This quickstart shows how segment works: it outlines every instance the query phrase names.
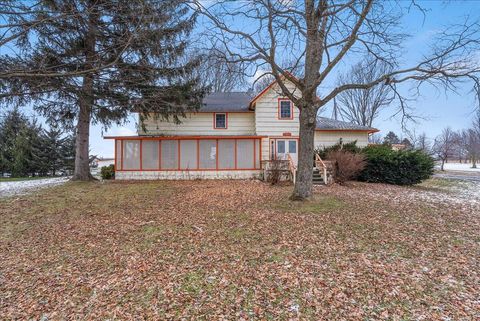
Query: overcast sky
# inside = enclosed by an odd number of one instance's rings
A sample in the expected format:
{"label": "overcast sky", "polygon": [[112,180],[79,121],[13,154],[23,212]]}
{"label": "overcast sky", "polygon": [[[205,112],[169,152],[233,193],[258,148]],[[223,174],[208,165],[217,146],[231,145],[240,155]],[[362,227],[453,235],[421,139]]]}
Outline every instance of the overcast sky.
{"label": "overcast sky", "polygon": [[[428,87],[422,88],[421,96],[410,104],[414,109],[416,114],[425,118],[416,124],[410,124],[409,129],[415,129],[418,133],[425,132],[431,139],[439,134],[442,128],[449,126],[456,130],[464,128],[470,125],[475,103],[473,94],[469,93],[470,88],[466,85],[459,94],[447,93]],[[480,1],[474,1],[453,1],[446,5],[444,1],[435,1],[421,2],[424,6],[430,9],[425,18],[419,12],[409,15],[405,20],[405,31],[414,36],[405,43],[406,54],[404,58],[404,65],[411,65],[417,62],[422,53],[426,53],[428,49],[426,45],[436,32],[448,25],[463,21],[466,16],[474,14],[477,18],[480,11]],[[91,125],[91,154],[107,157],[113,157],[113,141],[103,139],[101,135],[136,135],[136,115],[132,115],[129,119],[129,123],[122,126],[114,126],[105,133],[100,125]],[[392,105],[390,109],[384,111],[374,124],[384,136],[391,129],[401,135],[402,131],[399,118],[391,118],[396,106]],[[330,117],[332,112],[329,105],[321,111],[322,116]],[[475,57],[471,59],[480,59],[480,53]]]}

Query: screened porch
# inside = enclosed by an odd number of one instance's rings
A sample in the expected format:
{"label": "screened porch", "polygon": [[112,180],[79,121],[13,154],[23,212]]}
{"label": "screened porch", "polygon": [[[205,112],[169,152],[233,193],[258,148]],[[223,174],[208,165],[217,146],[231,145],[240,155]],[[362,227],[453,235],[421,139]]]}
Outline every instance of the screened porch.
{"label": "screened porch", "polygon": [[256,136],[216,137],[201,136],[197,137],[105,137],[115,139],[115,171],[216,171],[239,170],[261,170],[261,137]]}

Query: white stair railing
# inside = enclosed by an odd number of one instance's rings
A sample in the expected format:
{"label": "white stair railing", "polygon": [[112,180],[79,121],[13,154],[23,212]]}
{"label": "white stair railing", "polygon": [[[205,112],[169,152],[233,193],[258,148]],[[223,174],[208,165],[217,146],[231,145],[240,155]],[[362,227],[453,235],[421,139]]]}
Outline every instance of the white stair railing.
{"label": "white stair railing", "polygon": [[323,179],[325,184],[327,185],[328,183],[327,171],[327,167],[323,160],[321,158],[319,154],[315,154],[315,166],[318,170],[322,170],[323,174]]}
{"label": "white stair railing", "polygon": [[296,174],[297,168],[290,154],[287,154],[287,158],[289,162],[289,171],[291,172],[292,176],[292,180],[295,185],[296,179]]}

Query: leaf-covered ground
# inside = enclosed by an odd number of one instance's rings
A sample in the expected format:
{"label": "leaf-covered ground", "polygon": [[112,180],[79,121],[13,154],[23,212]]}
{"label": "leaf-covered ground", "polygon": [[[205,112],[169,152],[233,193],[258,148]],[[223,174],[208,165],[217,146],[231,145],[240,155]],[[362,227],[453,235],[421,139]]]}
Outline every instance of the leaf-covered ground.
{"label": "leaf-covered ground", "polygon": [[442,181],[421,187],[411,188],[355,183],[345,187],[317,187],[314,200],[302,204],[288,202],[291,186],[273,187],[257,181],[179,181],[161,182],[70,183],[40,191],[32,195],[0,199],[0,319],[60,320],[65,319],[90,320],[167,319],[242,320],[252,319],[359,320],[472,320],[480,318],[480,208],[476,202],[450,202],[452,195],[442,189]]}

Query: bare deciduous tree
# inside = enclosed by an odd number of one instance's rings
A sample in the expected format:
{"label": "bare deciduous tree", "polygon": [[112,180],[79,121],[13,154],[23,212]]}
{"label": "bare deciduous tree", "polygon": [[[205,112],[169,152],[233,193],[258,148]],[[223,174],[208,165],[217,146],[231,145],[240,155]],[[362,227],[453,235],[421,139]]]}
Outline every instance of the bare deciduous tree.
{"label": "bare deciduous tree", "polygon": [[253,89],[256,94],[260,93],[263,90],[267,87],[273,82],[275,81],[275,79],[272,75],[268,73],[264,73],[257,79],[255,80]]}
{"label": "bare deciduous tree", "polygon": [[444,164],[451,158],[455,155],[455,151],[458,143],[458,138],[455,132],[449,127],[443,129],[441,134],[435,138],[433,146],[433,151],[436,156],[441,160],[441,170],[444,171]]}
{"label": "bare deciduous tree", "polygon": [[374,134],[369,135],[369,143],[374,144],[382,144],[383,142],[383,138],[381,134],[377,133],[372,133]]}
{"label": "bare deciduous tree", "polygon": [[189,76],[194,79],[199,79],[201,85],[205,87],[209,87],[211,92],[225,92],[240,91],[246,89],[248,83],[243,69],[241,64],[233,63],[227,59],[225,59],[226,55],[225,50],[213,48],[209,50],[197,51],[188,56],[188,60],[200,58],[202,62],[199,67]]}
{"label": "bare deciduous tree", "polygon": [[[341,92],[336,99],[338,112],[343,119],[360,125],[372,127],[374,120],[378,117],[381,110],[390,105],[394,98],[394,94],[389,85],[384,82],[379,85],[365,89],[354,89]],[[346,73],[339,76],[338,83],[338,87],[353,82],[360,84],[364,84],[369,83],[377,79],[383,75],[391,72],[392,67],[381,61],[363,61],[356,64]]]}
{"label": "bare deciduous tree", "polygon": [[461,131],[459,135],[460,137],[461,148],[465,151],[468,158],[472,163],[472,168],[477,168],[477,163],[480,158],[480,110],[478,110],[474,115],[471,128],[466,129]]}
{"label": "bare deciduous tree", "polygon": [[476,132],[474,128],[471,128],[463,130],[459,133],[459,145],[461,152],[465,158],[465,161],[470,160],[472,163],[472,168],[477,168],[477,161],[480,156],[480,135]]}
{"label": "bare deciduous tree", "polygon": [[422,134],[417,135],[415,131],[411,131],[413,132],[407,132],[409,138],[412,144],[414,149],[420,150],[428,154],[432,153],[431,147],[431,143],[425,132],[420,133]]}
{"label": "bare deciduous tree", "polygon": [[[402,2],[366,0],[345,0],[341,1],[325,0],[286,1],[263,0],[235,2],[224,0],[206,3],[198,0],[192,0],[194,9],[205,16],[213,25],[207,27],[209,39],[215,44],[221,43],[226,48],[231,61],[251,65],[251,74],[260,69],[271,71],[283,95],[289,98],[300,109],[300,135],[298,173],[292,199],[302,200],[312,196],[312,160],[314,152],[314,135],[318,110],[346,90],[368,89],[383,84],[389,86],[395,98],[399,99],[400,109],[405,110],[406,102],[396,85],[412,80],[418,86],[426,83],[454,90],[459,83],[466,80],[472,81],[476,89],[480,89],[480,66],[470,58],[480,47],[479,22],[469,22],[449,28],[433,40],[430,53],[426,53],[421,61],[411,66],[398,66],[401,46],[407,35],[400,31],[403,15],[409,12]],[[321,87],[334,74],[340,63],[355,63],[355,57],[366,57],[370,60],[382,62],[391,67],[389,71],[366,83],[348,82],[333,88]],[[297,78],[290,72],[303,69],[303,75]],[[286,82],[292,82],[296,90],[290,90]]]}

